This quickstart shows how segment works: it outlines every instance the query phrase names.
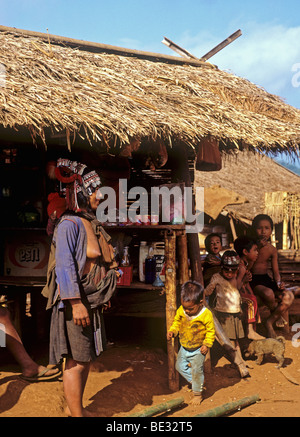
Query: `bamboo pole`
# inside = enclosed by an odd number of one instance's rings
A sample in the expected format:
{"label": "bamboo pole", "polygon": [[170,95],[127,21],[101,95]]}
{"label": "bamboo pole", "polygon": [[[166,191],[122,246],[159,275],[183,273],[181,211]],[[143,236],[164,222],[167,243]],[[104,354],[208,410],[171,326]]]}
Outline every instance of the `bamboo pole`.
{"label": "bamboo pole", "polygon": [[276,239],[275,226],[274,228],[271,235],[271,243],[275,248],[276,246]]}
{"label": "bamboo pole", "polygon": [[190,53],[185,49],[181,47],[166,37],[163,38],[162,43],[180,55],[180,56],[191,59],[199,59]]}
{"label": "bamboo pole", "polygon": [[[166,305],[166,326],[168,331],[173,321],[177,309],[176,294],[176,236],[174,232],[170,234],[167,230],[165,233],[165,283]],[[168,367],[168,378],[169,388],[173,391],[179,391],[179,375],[175,368],[178,349],[178,342],[177,338],[167,341]]]}
{"label": "bamboo pole", "polygon": [[230,214],[229,218],[230,216],[230,225],[233,238],[233,241],[236,241],[234,240],[238,237],[237,236],[234,223],[232,216]]}
{"label": "bamboo pole", "polygon": [[206,411],[195,416],[193,417],[218,417],[222,416],[226,414],[229,414],[235,411],[248,406],[255,403],[260,400],[259,394],[255,394],[255,395],[243,398],[239,400],[225,404],[222,405],[212,409]]}
{"label": "bamboo pole", "polygon": [[184,403],[184,398],[180,397],[157,405],[147,408],[137,413],[132,414],[127,416],[128,417],[151,417],[155,415],[156,414],[162,414],[166,412],[176,408],[180,406]]}
{"label": "bamboo pole", "polygon": [[240,36],[242,35],[242,33],[240,29],[239,29],[211,50],[199,59],[205,61],[210,58],[224,48],[235,40]]}
{"label": "bamboo pole", "polygon": [[[283,233],[282,248],[283,250],[287,250],[288,248],[288,224],[289,218],[284,208],[283,228]],[[286,197],[287,199],[288,194],[289,193],[285,192],[283,194],[283,202],[284,204]]]}

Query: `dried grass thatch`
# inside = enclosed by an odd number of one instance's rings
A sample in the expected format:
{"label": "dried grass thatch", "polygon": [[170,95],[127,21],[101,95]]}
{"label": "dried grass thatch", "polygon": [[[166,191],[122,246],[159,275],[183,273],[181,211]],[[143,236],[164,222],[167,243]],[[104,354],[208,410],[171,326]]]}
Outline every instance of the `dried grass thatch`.
{"label": "dried grass thatch", "polygon": [[5,70],[5,80],[0,88],[0,123],[5,127],[27,127],[34,137],[39,135],[45,142],[45,129],[50,127],[54,131],[66,130],[68,141],[72,141],[72,135],[83,131],[83,136],[91,141],[113,143],[118,139],[121,143],[128,142],[131,137],[161,137],[169,143],[178,140],[194,146],[205,136],[209,134],[236,147],[246,145],[261,150],[276,152],[284,150],[297,152],[300,141],[300,111],[284,103],[280,98],[270,94],[246,80],[220,70],[213,66],[204,68],[193,65],[173,65],[166,63],[106,53],[94,53],[46,42],[44,38],[26,35],[13,30],[8,31],[0,28],[0,62]]}
{"label": "dried grass thatch", "polygon": [[[195,186],[208,188],[217,185],[237,193],[247,198],[248,202],[240,205],[227,205],[224,209],[238,219],[245,220],[250,223],[256,215],[265,212],[265,193],[270,192],[284,191],[292,193],[300,193],[300,177],[277,163],[272,159],[263,155],[246,152],[239,152],[234,156],[227,155],[223,160],[223,166],[221,170],[217,172],[195,172]],[[277,224],[277,217],[270,214]]]}

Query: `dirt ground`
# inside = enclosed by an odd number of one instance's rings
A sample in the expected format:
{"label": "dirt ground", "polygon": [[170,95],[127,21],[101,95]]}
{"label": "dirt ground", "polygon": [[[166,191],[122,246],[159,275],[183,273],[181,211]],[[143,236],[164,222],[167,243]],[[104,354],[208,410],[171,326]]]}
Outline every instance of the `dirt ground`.
{"label": "dirt ground", "polygon": [[[168,387],[167,354],[163,347],[155,347],[146,341],[144,345],[139,341],[121,338],[116,341],[93,363],[84,395],[84,406],[97,417],[124,417],[141,411],[149,407],[174,399],[183,397],[185,402],[181,407],[166,414],[165,417],[191,417],[220,405],[246,397],[258,394],[261,400],[257,403],[232,413],[230,417],[300,417],[300,386],[288,380],[276,367],[276,359],[268,356],[261,366],[256,365],[254,360],[249,360],[251,378],[241,379],[238,373],[223,356],[210,373],[206,373],[205,391],[204,400],[200,406],[194,407],[187,405],[191,395],[187,384],[182,380],[180,390],[172,393]],[[0,353],[0,417],[64,417],[65,402],[62,381],[32,383],[25,382],[18,377],[20,370],[12,359],[6,357],[4,364]],[[286,335],[285,367],[283,371],[295,381],[300,383],[300,348],[292,345],[292,336],[296,334],[292,333]],[[35,360],[42,364],[47,364],[47,344],[33,347],[31,354]]]}

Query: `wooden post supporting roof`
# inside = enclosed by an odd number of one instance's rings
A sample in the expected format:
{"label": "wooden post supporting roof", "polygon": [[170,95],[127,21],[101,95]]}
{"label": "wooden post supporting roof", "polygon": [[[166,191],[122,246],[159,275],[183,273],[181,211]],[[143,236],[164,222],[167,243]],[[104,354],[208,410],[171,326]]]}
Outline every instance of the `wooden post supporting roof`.
{"label": "wooden post supporting roof", "polygon": [[183,232],[178,233],[177,237],[178,255],[178,256],[179,284],[182,285],[187,281],[189,280],[188,254],[187,240],[187,236],[185,231],[181,231]]}
{"label": "wooden post supporting roof", "polygon": [[[173,321],[177,309],[176,288],[176,237],[175,233],[166,231],[165,234],[165,282],[166,304],[166,325],[168,331]],[[178,338],[171,338],[173,339],[167,342],[168,364],[168,376],[169,388],[173,391],[179,391],[179,375],[175,368],[176,361],[176,357],[178,350]]]}

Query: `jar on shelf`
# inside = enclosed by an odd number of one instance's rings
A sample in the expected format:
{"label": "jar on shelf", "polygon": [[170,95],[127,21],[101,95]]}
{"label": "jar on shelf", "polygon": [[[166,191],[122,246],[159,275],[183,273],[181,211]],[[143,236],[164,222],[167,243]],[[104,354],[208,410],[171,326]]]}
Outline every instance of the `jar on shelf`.
{"label": "jar on shelf", "polygon": [[130,247],[126,246],[124,248],[123,258],[122,256],[121,265],[122,267],[126,267],[130,266],[130,259],[129,252],[129,248]]}

